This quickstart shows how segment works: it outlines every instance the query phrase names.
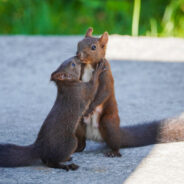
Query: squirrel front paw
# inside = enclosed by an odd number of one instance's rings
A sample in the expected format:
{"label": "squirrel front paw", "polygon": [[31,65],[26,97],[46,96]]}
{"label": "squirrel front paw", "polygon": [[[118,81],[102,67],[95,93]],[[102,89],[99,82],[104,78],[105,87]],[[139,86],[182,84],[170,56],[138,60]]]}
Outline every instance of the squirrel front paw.
{"label": "squirrel front paw", "polygon": [[96,70],[99,74],[107,70],[106,61],[104,60],[100,61],[96,66]]}
{"label": "squirrel front paw", "polygon": [[84,117],[92,116],[94,111],[93,105],[91,104],[90,108],[85,112]]}

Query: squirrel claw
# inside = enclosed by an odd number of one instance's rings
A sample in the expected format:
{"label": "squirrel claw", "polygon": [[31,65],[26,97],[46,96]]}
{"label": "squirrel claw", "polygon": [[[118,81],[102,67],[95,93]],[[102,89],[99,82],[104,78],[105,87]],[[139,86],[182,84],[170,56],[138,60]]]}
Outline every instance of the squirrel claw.
{"label": "squirrel claw", "polygon": [[73,163],[71,164],[68,165],[68,166],[70,170],[76,170],[80,167],[79,166]]}
{"label": "squirrel claw", "polygon": [[122,156],[120,152],[118,151],[112,151],[108,152],[104,154],[106,158],[107,157],[112,157],[110,158],[117,157],[121,157]]}

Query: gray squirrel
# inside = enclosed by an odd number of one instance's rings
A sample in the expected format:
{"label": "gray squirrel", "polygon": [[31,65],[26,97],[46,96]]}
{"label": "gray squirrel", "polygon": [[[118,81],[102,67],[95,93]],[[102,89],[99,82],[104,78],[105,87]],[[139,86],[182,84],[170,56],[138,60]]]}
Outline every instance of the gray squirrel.
{"label": "gray squirrel", "polygon": [[70,156],[75,150],[77,146],[77,139],[75,135],[75,131],[82,116],[88,107],[95,95],[98,87],[98,78],[106,69],[104,65],[104,62],[100,62],[94,71],[92,79],[88,82],[83,82],[80,80],[81,64],[77,57],[72,57],[64,62],[56,71],[52,73],[51,80],[54,81],[57,87],[57,96],[54,104],[51,110],[40,129],[36,141],[32,144],[28,146],[20,146],[12,144],[0,144],[0,167],[12,167],[25,166],[33,164],[35,160],[41,159],[43,163],[47,166],[52,168],[56,168],[68,170],[75,170],[79,167],[74,164],[70,164],[66,165],[59,163],[70,160]]}

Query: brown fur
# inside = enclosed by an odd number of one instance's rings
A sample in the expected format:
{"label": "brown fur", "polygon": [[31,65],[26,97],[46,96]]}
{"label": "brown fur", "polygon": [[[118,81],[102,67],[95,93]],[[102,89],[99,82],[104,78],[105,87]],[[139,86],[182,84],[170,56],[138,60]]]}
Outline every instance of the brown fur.
{"label": "brown fur", "polygon": [[[120,124],[120,117],[119,119],[117,104],[114,93],[114,82],[111,70],[110,71],[110,66],[108,62],[106,62],[107,68],[108,66],[108,71],[106,71],[99,77],[100,86],[98,89],[97,93],[94,100],[90,105],[85,115],[87,116],[91,114],[98,105],[101,105],[103,108],[102,112],[100,116],[99,130],[103,139],[113,151],[113,152],[107,155],[113,155],[120,156],[119,150],[121,142],[121,138],[119,126]],[[77,54],[80,59],[82,63],[89,64],[90,64],[94,67],[99,61],[104,60],[105,60],[105,55],[106,47],[108,40],[108,33],[106,32],[99,38],[97,38],[91,37],[91,29],[87,31],[86,36],[83,40],[78,43],[78,45]],[[82,151],[81,147],[84,148],[84,146],[81,142],[85,142],[84,140],[85,138],[85,130],[82,131],[80,130],[81,128],[85,129],[85,126],[81,126],[79,126],[77,132],[83,132],[83,136],[80,135],[78,143],[83,146],[78,146],[77,152],[78,151]],[[96,50],[91,49],[94,44],[96,46]],[[83,137],[82,139],[83,141],[80,141],[81,137]],[[78,136],[81,133],[77,133]]]}
{"label": "brown fur", "polygon": [[[85,115],[89,117],[95,112],[95,108],[100,105],[103,109],[100,115],[99,120],[99,130],[103,139],[112,150],[112,151],[105,155],[112,157],[117,156],[121,156],[119,152],[119,147],[127,147],[142,146],[150,144],[175,141],[180,141],[184,140],[184,124],[183,119],[175,119],[175,123],[171,120],[169,120],[154,122],[148,124],[144,124],[136,126],[120,128],[120,121],[117,104],[115,96],[114,87],[114,82],[111,70],[110,69],[110,65],[107,61],[106,64],[108,66],[108,70],[101,75],[99,79],[99,87],[96,95],[94,100],[90,105]],[[91,27],[87,32],[85,38],[78,43],[77,51],[77,55],[83,64],[83,71],[86,66],[90,64],[94,67],[100,61],[105,59],[106,46],[108,41],[108,34],[106,31],[100,38],[92,37],[92,33],[93,29]],[[79,144],[76,151],[81,151],[85,148],[86,130],[85,122],[81,122],[77,130],[77,135]],[[95,44],[96,50],[91,49]]]}

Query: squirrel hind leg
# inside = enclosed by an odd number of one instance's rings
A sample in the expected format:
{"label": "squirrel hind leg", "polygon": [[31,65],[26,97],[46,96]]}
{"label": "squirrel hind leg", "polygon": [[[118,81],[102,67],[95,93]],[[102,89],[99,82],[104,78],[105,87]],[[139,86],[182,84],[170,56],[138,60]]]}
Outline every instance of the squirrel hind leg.
{"label": "squirrel hind leg", "polygon": [[104,140],[108,146],[110,149],[111,147],[111,151],[105,154],[105,156],[110,157],[121,157],[119,150],[121,143],[121,137],[118,119],[113,118],[113,116],[109,115],[105,115],[101,120],[99,125],[99,129],[102,136]]}

